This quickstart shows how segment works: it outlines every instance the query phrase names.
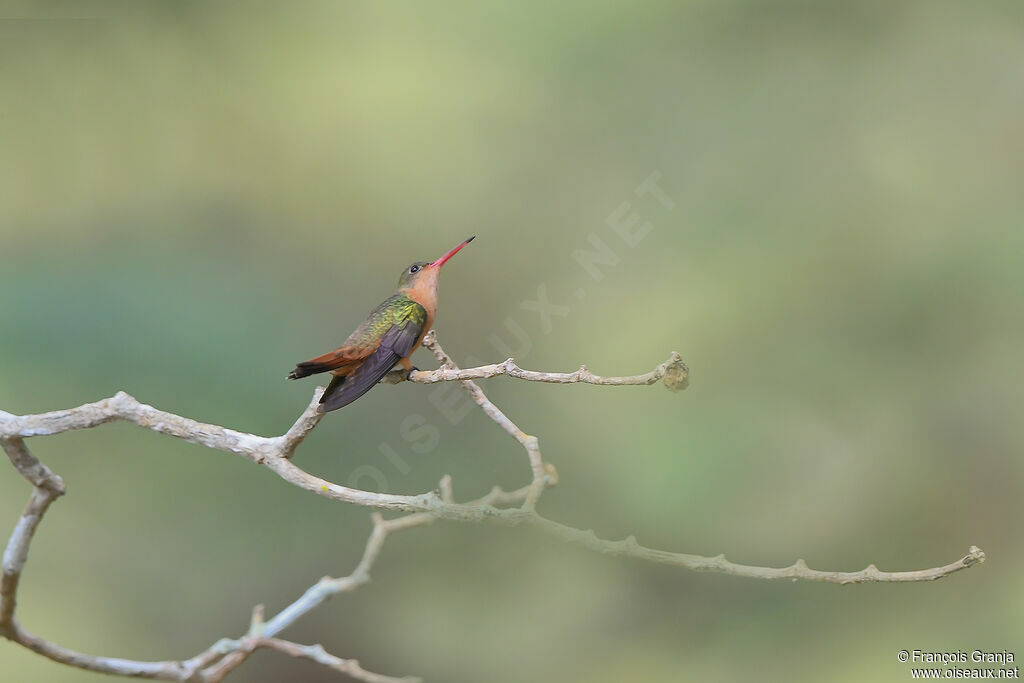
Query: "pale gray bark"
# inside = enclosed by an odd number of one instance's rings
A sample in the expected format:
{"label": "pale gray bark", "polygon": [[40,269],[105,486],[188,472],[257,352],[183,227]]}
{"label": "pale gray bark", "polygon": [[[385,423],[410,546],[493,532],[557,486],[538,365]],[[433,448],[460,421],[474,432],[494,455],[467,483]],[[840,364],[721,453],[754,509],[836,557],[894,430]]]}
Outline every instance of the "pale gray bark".
{"label": "pale gray bark", "polygon": [[[985,553],[973,545],[966,556],[946,565],[922,570],[886,572],[871,565],[860,571],[834,572],[811,569],[801,560],[782,568],[735,564],[723,556],[707,557],[643,547],[631,536],[621,541],[603,540],[590,531],[570,527],[540,516],[534,508],[544,491],[557,483],[557,471],[542,459],[538,437],[525,433],[492,403],[473,380],[503,375],[529,381],[566,384],[585,383],[606,386],[649,385],[661,380],[672,390],[685,389],[689,372],[676,352],[648,373],[625,377],[601,377],[583,367],[569,374],[523,370],[511,358],[501,363],[459,370],[430,332],[423,342],[441,363],[439,370],[410,372],[407,379],[418,384],[458,380],[476,404],[525,449],[531,473],[530,484],[509,493],[496,488],[479,499],[465,503],[454,502],[450,476],[443,479],[438,490],[415,495],[383,494],[351,488],[313,476],[291,462],[290,457],[323,416],[315,412],[323,388],[317,388],[309,405],[285,435],[263,437],[197,421],[145,405],[123,392],[98,402],[44,414],[16,416],[0,410],[0,444],[16,470],[34,486],[29,501],[8,542],[4,555],[0,580],[0,635],[51,659],[83,669],[116,675],[182,681],[218,682],[244,662],[250,653],[263,647],[310,660],[368,683],[410,683],[417,678],[395,678],[363,670],[357,661],[329,655],[318,645],[303,645],[279,639],[275,636],[335,594],[355,590],[370,580],[370,571],[389,533],[431,523],[437,519],[511,525],[526,524],[599,553],[625,556],[697,571],[707,571],[760,579],[799,579],[840,584],[875,582],[911,582],[935,580],[985,561]],[[120,419],[156,432],[234,454],[265,467],[293,485],[330,499],[376,509],[408,513],[392,519],[384,519],[380,512],[373,512],[373,527],[362,558],[351,574],[338,578],[324,578],[272,618],[264,622],[262,606],[255,608],[248,633],[239,639],[222,639],[191,659],[150,662],[118,659],[75,652],[29,633],[18,622],[15,615],[17,587],[25,567],[31,542],[48,507],[66,491],[62,479],[32,455],[24,439],[92,428]],[[392,373],[384,380],[393,383],[406,378],[405,371]]]}

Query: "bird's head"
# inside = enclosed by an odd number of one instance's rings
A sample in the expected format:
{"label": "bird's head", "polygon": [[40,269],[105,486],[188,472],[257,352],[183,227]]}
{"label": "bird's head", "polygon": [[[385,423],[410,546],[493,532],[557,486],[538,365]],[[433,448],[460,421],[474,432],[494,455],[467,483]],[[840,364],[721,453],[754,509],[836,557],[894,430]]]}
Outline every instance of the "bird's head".
{"label": "bird's head", "polygon": [[398,283],[398,290],[431,290],[436,289],[440,271],[443,265],[456,253],[476,237],[469,238],[448,252],[440,258],[433,262],[419,261],[412,263],[403,270]]}

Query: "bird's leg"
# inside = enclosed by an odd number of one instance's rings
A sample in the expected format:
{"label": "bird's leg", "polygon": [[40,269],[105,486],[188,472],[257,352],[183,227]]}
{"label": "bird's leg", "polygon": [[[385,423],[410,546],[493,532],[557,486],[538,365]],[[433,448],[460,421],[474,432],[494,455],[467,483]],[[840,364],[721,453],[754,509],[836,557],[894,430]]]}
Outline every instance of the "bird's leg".
{"label": "bird's leg", "polygon": [[416,366],[412,365],[411,361],[409,357],[400,358],[399,362],[403,367],[407,371],[405,375],[405,380],[408,380],[412,372],[420,370]]}

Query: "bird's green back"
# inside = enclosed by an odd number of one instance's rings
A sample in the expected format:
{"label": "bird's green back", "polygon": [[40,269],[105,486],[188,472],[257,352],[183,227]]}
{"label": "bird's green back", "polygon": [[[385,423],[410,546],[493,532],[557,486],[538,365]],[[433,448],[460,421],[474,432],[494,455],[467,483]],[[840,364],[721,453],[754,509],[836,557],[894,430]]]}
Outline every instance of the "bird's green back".
{"label": "bird's green back", "polygon": [[364,346],[368,344],[376,344],[392,326],[412,323],[422,328],[426,323],[427,315],[425,309],[419,303],[402,293],[396,293],[378,305],[349,337],[345,342],[345,346]]}

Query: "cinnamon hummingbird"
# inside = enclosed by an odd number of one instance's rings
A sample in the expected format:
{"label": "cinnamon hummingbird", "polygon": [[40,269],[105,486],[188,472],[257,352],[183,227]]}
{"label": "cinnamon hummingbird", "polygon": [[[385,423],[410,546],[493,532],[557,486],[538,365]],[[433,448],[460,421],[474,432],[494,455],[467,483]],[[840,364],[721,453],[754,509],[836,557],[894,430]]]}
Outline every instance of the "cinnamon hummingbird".
{"label": "cinnamon hummingbird", "polygon": [[410,373],[413,369],[410,357],[432,326],[436,314],[438,281],[441,268],[451,257],[476,237],[472,236],[433,262],[417,261],[402,270],[396,293],[376,307],[338,349],[296,365],[287,378],[295,379],[330,371],[334,376],[320,399],[318,412],[324,413],[341,408],[358,399],[376,384],[399,362]]}

